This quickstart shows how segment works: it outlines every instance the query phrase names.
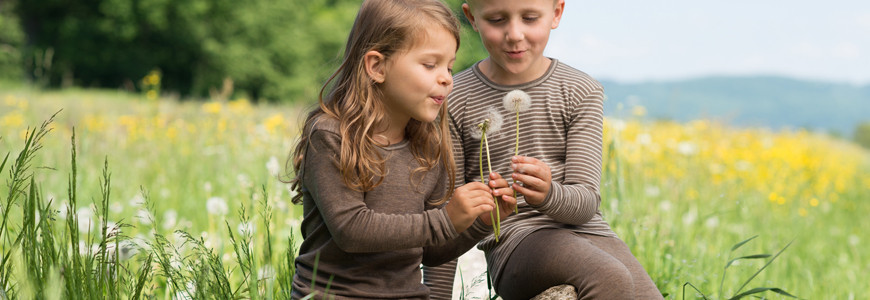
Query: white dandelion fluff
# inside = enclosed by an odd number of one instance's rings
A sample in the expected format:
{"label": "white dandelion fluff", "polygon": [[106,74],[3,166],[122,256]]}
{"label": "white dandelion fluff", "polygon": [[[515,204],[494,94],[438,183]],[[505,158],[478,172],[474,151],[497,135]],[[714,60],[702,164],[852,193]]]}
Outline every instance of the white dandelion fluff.
{"label": "white dandelion fluff", "polygon": [[271,156],[269,160],[266,165],[266,167],[269,173],[273,176],[278,176],[281,167],[279,162],[277,158],[275,156]]}
{"label": "white dandelion fluff", "polygon": [[[492,137],[497,135],[501,128],[503,124],[503,118],[502,116],[495,107],[489,107],[486,111],[480,123],[483,123],[483,120],[489,120],[486,132],[488,137]],[[480,127],[476,127],[472,129],[471,135],[473,139],[478,140],[482,138],[482,132]]]}
{"label": "white dandelion fluff", "polygon": [[165,230],[169,230],[175,227],[177,223],[178,215],[176,211],[172,209],[168,209],[164,214],[164,218],[163,223],[162,225]]}
{"label": "white dandelion fluff", "polygon": [[252,222],[243,222],[238,224],[237,229],[240,235],[252,235],[255,231],[256,227],[255,226]]}
{"label": "white dandelion fluff", "polygon": [[228,214],[228,206],[226,202],[223,198],[217,197],[212,197],[207,200],[206,206],[208,214],[213,215],[220,215],[220,216]]}
{"label": "white dandelion fluff", "polygon": [[528,94],[521,90],[514,90],[507,93],[503,99],[503,104],[504,108],[511,112],[517,113],[525,111],[529,109],[531,105],[531,98]]}

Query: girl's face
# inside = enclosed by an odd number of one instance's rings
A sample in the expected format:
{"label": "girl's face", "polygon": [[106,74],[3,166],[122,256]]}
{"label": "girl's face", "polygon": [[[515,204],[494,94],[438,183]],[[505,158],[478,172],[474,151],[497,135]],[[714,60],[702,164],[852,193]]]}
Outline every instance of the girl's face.
{"label": "girl's face", "polygon": [[381,86],[389,116],[397,126],[403,122],[407,123],[409,118],[424,122],[431,122],[435,120],[448,95],[453,89],[452,69],[457,48],[457,44],[452,34],[444,28],[426,28],[426,33],[422,35],[404,51],[399,51],[387,60],[384,72],[384,79]]}

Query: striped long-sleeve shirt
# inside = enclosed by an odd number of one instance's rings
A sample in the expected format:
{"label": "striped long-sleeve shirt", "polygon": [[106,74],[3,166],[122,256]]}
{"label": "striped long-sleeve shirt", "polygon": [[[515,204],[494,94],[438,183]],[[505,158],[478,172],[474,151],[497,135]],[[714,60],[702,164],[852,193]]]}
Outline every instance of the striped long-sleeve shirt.
{"label": "striped long-sleeve shirt", "polygon": [[[498,284],[501,271],[509,256],[522,239],[534,231],[545,228],[566,228],[576,232],[605,236],[616,236],[602,216],[599,208],[600,202],[599,187],[602,163],[603,109],[604,92],[601,84],[584,73],[554,59],[546,73],[538,79],[524,84],[509,86],[494,83],[482,74],[477,64],[454,76],[455,87],[448,101],[457,172],[457,187],[467,182],[480,181],[481,176],[479,160],[480,137],[476,126],[488,117],[494,124],[487,134],[493,171],[507,178],[511,175],[510,158],[514,155],[516,114],[503,106],[502,99],[511,90],[523,90],[532,97],[531,107],[519,114],[520,131],[519,154],[536,158],[546,163],[552,171],[552,182],[549,194],[541,205],[534,206],[527,204],[519,194],[519,213],[502,222],[499,242],[491,235],[480,242],[477,247],[485,252],[491,277]],[[452,279],[456,264],[448,264],[444,267],[426,268],[425,276],[435,299],[449,298],[452,291]]]}

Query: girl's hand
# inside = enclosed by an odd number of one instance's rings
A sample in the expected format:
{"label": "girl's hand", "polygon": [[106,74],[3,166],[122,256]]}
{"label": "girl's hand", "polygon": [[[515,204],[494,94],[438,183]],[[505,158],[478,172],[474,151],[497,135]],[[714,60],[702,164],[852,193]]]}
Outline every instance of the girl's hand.
{"label": "girl's hand", "polygon": [[470,227],[476,218],[481,215],[486,215],[494,209],[495,205],[493,201],[491,189],[484,184],[479,182],[471,182],[459,187],[455,189],[451,199],[445,207],[445,209],[456,231],[460,233]]}
{"label": "girl's hand", "polygon": [[548,194],[551,186],[552,176],[550,168],[543,162],[535,158],[523,156],[514,156],[511,160],[511,167],[514,172],[512,175],[513,180],[517,182],[513,184],[512,188],[524,196],[526,202],[532,205],[540,205]]}
{"label": "girl's hand", "polygon": [[[513,196],[513,191],[509,186],[508,182],[497,173],[490,173],[490,179],[489,184],[492,189],[492,196],[495,196],[499,203],[498,207],[499,211],[499,219],[500,221],[505,219],[513,213],[516,206],[516,200]],[[492,226],[492,221],[491,214],[484,214],[479,217],[484,224]]]}

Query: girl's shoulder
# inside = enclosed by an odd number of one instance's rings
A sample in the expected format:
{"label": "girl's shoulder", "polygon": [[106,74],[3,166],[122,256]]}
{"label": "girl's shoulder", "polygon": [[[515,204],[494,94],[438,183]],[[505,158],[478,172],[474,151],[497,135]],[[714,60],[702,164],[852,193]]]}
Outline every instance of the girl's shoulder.
{"label": "girl's shoulder", "polygon": [[341,133],[340,132],[340,122],[333,117],[326,114],[319,114],[321,115],[314,116],[310,126],[307,132],[309,135],[317,131],[325,131],[337,134]]}

